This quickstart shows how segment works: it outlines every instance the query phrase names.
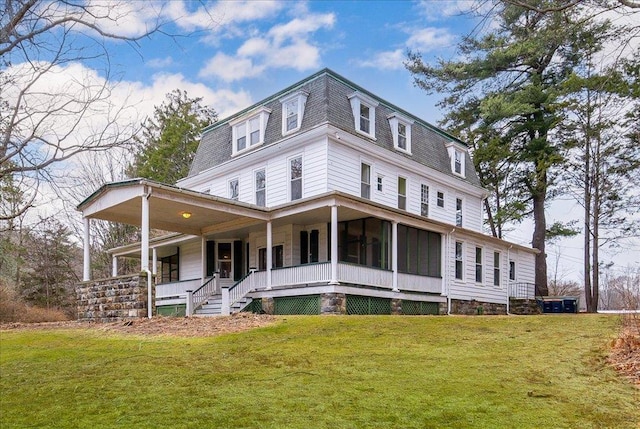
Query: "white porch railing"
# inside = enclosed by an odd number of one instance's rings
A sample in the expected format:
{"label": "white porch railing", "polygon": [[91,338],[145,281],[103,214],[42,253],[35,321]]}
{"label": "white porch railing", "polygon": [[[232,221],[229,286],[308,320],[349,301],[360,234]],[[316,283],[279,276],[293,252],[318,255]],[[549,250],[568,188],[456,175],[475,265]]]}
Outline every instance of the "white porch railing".
{"label": "white porch railing", "polygon": [[404,291],[435,293],[439,294],[442,293],[442,288],[443,280],[440,278],[415,275],[402,273],[398,273],[398,286],[399,290]]}
{"label": "white porch railing", "polygon": [[272,286],[282,286],[306,284],[312,283],[329,282],[331,279],[331,266],[329,262],[306,264],[293,267],[279,268],[272,270]]}
{"label": "white porch railing", "polygon": [[389,289],[393,289],[393,272],[354,264],[338,263],[338,281],[342,283],[350,283],[377,287]]}
{"label": "white porch railing", "polygon": [[168,297],[181,296],[186,296],[186,290],[194,290],[198,288],[202,283],[202,279],[191,279],[182,281],[159,284],[155,286],[156,295],[156,299],[160,299]]}
{"label": "white porch railing", "polygon": [[192,291],[190,290],[187,291],[186,308],[186,312],[187,316],[191,316],[193,314],[194,310],[201,306],[210,296],[220,293],[218,278],[218,273],[214,273],[214,276],[212,277],[200,287]]}

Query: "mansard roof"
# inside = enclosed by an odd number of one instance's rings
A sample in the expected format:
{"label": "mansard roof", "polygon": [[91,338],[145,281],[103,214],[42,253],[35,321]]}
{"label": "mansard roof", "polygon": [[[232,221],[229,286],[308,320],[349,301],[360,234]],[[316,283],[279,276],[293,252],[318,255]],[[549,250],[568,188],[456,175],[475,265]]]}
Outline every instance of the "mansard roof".
{"label": "mansard roof", "polygon": [[[232,128],[230,123],[248,114],[259,107],[269,108],[271,112],[265,131],[264,145],[274,144],[283,139],[281,126],[282,116],[281,99],[291,93],[302,90],[308,93],[304,116],[299,130],[296,134],[303,133],[321,124],[330,124],[346,132],[357,135],[354,125],[354,119],[349,97],[356,92],[379,103],[375,110],[376,139],[369,139],[370,143],[382,147],[446,174],[453,175],[446,145],[454,142],[466,147],[465,143],[437,127],[392,104],[332,71],[326,68],[250,106],[223,120],[216,122],[203,130],[200,144],[190,170],[189,176],[194,176],[205,170],[228,161],[232,158]],[[402,153],[394,149],[393,138],[387,117],[393,114],[398,114],[413,121],[412,130],[412,154]],[[464,180],[479,187],[479,181],[468,154]]]}

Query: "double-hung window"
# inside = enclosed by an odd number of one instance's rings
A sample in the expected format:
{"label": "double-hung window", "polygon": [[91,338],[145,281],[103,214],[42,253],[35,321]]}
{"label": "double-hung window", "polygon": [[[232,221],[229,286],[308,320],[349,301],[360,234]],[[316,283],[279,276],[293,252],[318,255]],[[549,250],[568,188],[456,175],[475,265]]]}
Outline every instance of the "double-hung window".
{"label": "double-hung window", "polygon": [[265,171],[266,170],[262,169],[255,172],[255,193],[256,205],[264,207],[266,206],[266,176]]}
{"label": "double-hung window", "polygon": [[306,103],[309,93],[305,91],[299,90],[280,99],[282,106],[282,134],[283,136],[299,130],[301,126]]}
{"label": "double-hung window", "polygon": [[439,191],[437,193],[437,206],[443,208],[444,208],[445,204],[445,197],[443,192]]}
{"label": "double-hung window", "polygon": [[462,226],[463,224],[463,203],[462,199],[458,198],[456,198],[456,226]]}
{"label": "double-hung window", "polygon": [[411,128],[414,121],[397,113],[393,113],[387,117],[392,134],[395,149],[404,152],[411,153]]}
{"label": "double-hung window", "polygon": [[429,213],[429,189],[428,185],[424,184],[421,184],[421,215],[425,217],[428,217]]}
{"label": "double-hung window", "polygon": [[233,200],[238,200],[239,196],[239,180],[237,179],[233,179],[229,181],[229,198]]}
{"label": "double-hung window", "polygon": [[406,178],[400,177],[398,177],[398,208],[404,210],[406,210],[406,201],[407,189]]}
{"label": "double-hung window", "polygon": [[369,96],[360,92],[356,92],[348,96],[351,104],[354,121],[354,125],[356,132],[366,135],[367,137],[375,139],[375,134],[376,126],[375,115],[376,107],[380,104],[375,100]]}
{"label": "double-hung window", "polygon": [[515,261],[509,261],[509,280],[514,281],[516,280],[516,265]]}
{"label": "double-hung window", "polygon": [[463,280],[463,243],[455,241],[455,278],[459,280]]}
{"label": "double-hung window", "polygon": [[369,199],[370,198],[371,178],[371,166],[365,163],[361,163],[361,197]]}
{"label": "double-hung window", "polygon": [[261,106],[259,109],[253,111],[248,114],[234,120],[229,123],[232,127],[232,156],[249,150],[264,143],[264,139],[266,127],[271,110]]}
{"label": "double-hung window", "polygon": [[454,153],[454,172],[461,175],[462,173],[462,154],[461,152],[456,150]]}
{"label": "double-hung window", "polygon": [[483,269],[482,264],[482,248],[480,247],[476,247],[475,250],[475,281],[478,283],[482,283],[482,273]]}
{"label": "double-hung window", "polygon": [[302,198],[302,176],[303,172],[302,157],[300,156],[290,160],[290,191],[291,201],[293,201]]}
{"label": "double-hung window", "polygon": [[494,286],[500,286],[500,253],[498,252],[494,252],[494,276],[493,282]]}

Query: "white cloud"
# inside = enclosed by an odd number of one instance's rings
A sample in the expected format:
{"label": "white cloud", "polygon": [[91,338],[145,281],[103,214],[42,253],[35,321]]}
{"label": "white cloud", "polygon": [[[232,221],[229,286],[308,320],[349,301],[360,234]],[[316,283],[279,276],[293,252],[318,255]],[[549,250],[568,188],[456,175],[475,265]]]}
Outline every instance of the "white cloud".
{"label": "white cloud", "polygon": [[220,1],[211,6],[203,5],[192,11],[188,10],[188,3],[181,1],[169,1],[165,13],[170,18],[180,27],[190,31],[203,29],[217,32],[224,28],[228,30],[236,24],[258,20],[274,16],[277,13],[284,7],[285,3],[276,1],[258,1],[244,0],[242,1]]}
{"label": "white cloud", "polygon": [[146,65],[153,68],[162,68],[170,66],[174,64],[173,58],[170,56],[163,58],[153,58],[146,62]]}
{"label": "white cloud", "polygon": [[299,71],[303,71],[318,68],[320,64],[320,48],[309,39],[314,32],[323,29],[329,29],[334,26],[336,19],[333,13],[327,14],[310,14],[306,16],[295,18],[283,24],[275,25],[264,34],[257,34],[247,40],[231,55],[221,52],[216,53],[199,72],[199,77],[215,77],[227,82],[231,82],[250,77],[255,77],[270,69],[292,68]]}
{"label": "white cloud", "polygon": [[456,37],[445,28],[427,27],[418,30],[410,34],[409,38],[403,43],[401,47],[391,50],[378,52],[373,54],[370,59],[360,60],[358,63],[360,66],[388,70],[396,70],[404,68],[404,62],[407,50],[416,50],[424,53],[448,47],[455,43]]}

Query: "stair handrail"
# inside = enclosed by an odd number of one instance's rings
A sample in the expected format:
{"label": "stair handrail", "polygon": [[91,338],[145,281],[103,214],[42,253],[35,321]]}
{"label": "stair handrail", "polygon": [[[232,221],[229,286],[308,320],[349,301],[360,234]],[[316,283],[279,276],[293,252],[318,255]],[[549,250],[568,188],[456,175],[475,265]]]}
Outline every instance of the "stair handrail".
{"label": "stair handrail", "polygon": [[218,288],[218,284],[217,280],[218,276],[217,270],[210,279],[206,281],[203,285],[191,293],[193,301],[192,309],[195,310],[199,308],[208,298],[216,293]]}
{"label": "stair handrail", "polygon": [[[249,273],[248,273],[230,287],[224,288],[229,290],[223,291],[223,297],[227,292],[229,299],[228,304],[229,308],[241,299],[248,293],[256,287],[253,284],[253,275],[256,271],[256,268],[250,268]],[[223,314],[225,310],[223,307]]]}

